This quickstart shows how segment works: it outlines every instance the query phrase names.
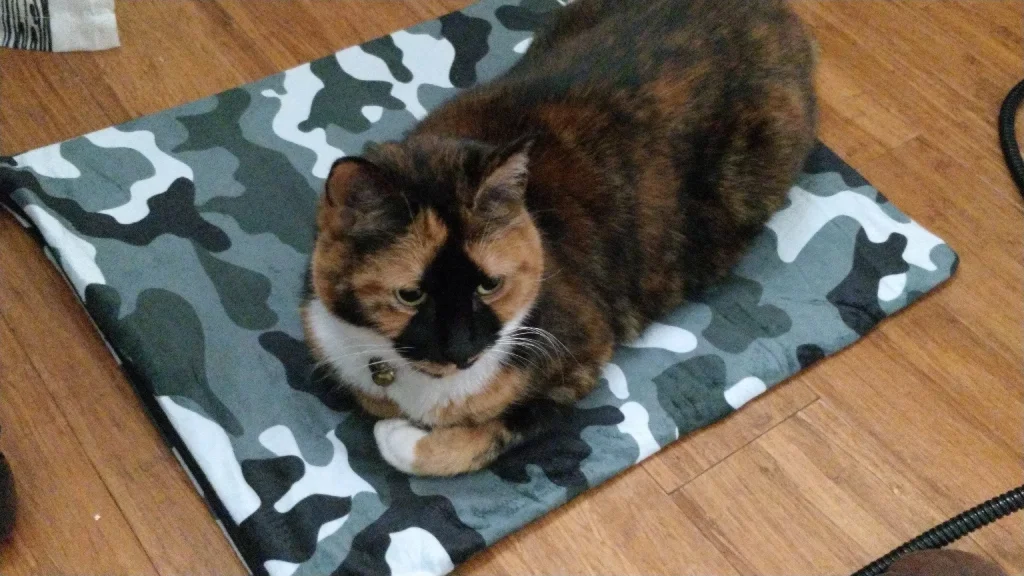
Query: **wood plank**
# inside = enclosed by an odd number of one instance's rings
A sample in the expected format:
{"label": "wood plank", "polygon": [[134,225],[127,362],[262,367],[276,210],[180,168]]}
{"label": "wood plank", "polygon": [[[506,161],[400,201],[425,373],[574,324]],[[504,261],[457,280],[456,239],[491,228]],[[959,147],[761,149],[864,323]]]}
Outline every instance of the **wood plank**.
{"label": "wood plank", "polygon": [[814,401],[818,396],[802,381],[802,375],[775,387],[728,417],[705,428],[695,431],[660,451],[642,463],[643,468],[654,478],[665,492],[671,493]]}
{"label": "wood plank", "polygon": [[[880,346],[900,351],[900,355],[919,369],[935,376],[934,383],[951,404],[958,407],[960,415],[986,431],[987,435],[1009,452],[1024,457],[1024,445],[1019,432],[1024,429],[1024,399],[1021,394],[1024,385],[1019,366],[1009,361],[986,340],[980,336],[944,306],[933,305],[909,310],[896,321],[885,322],[878,332]],[[936,303],[951,297],[958,291],[950,290],[942,294],[945,298],[936,298]]]}
{"label": "wood plank", "polygon": [[6,322],[0,319],[0,420],[3,424],[0,448],[9,460],[14,474],[19,504],[19,514],[12,541],[0,547],[0,575],[59,573],[101,574],[105,573],[155,575],[156,571],[126,520],[78,441],[74,433]]}
{"label": "wood plank", "polygon": [[459,570],[459,574],[497,576],[501,575],[584,574],[736,574],[735,570],[685,515],[679,513],[671,499],[642,468],[634,468],[544,517],[523,530],[504,539],[494,547],[478,555]]}
{"label": "wood plank", "polygon": [[883,190],[890,191],[902,197],[896,202],[925,226],[945,239],[961,256],[960,268],[948,287],[934,297],[980,339],[999,352],[1015,367],[1022,365],[1021,326],[1024,321],[1024,268],[1020,256],[1024,249],[1024,237],[1019,233],[1024,227],[1024,213],[1001,194],[981,178],[974,168],[963,164],[943,153],[930,137],[919,137],[882,158],[863,166],[863,173]]}
{"label": "wood plank", "polygon": [[[842,104],[829,97],[820,97],[819,114],[819,133],[825,136],[831,149],[848,163],[852,165],[861,165],[882,156],[896,147],[912,139],[920,133],[899,115],[885,109],[874,99],[865,93],[849,98],[844,98]],[[822,91],[827,90],[828,84],[820,79],[818,84],[825,87]]]}
{"label": "wood plank", "polygon": [[[244,574],[243,568],[188,479],[146,415],[144,409],[86,315],[83,307],[35,243],[7,213],[0,216],[0,264],[0,315],[11,327],[10,338],[16,339],[24,349],[27,358],[88,457],[161,574],[195,573],[197,569],[218,574]],[[35,475],[57,474],[63,467],[63,459],[53,458],[27,464]],[[58,525],[65,519],[56,512],[49,521]],[[31,404],[24,410],[43,410],[47,406]],[[68,563],[60,571],[78,571],[78,567]]]}
{"label": "wood plank", "polygon": [[[1017,13],[1017,23],[1024,15],[1024,5],[1014,0],[958,3],[954,2],[900,1],[893,2],[837,0],[833,2],[797,2],[793,4],[812,29],[822,46],[820,64],[832,76],[839,75],[877,100],[880,106],[898,112],[910,123],[927,131],[947,154],[973,167],[986,182],[995,186],[1008,199],[1014,199],[1015,194],[997,145],[995,118],[1001,100],[1016,81],[1024,64],[1024,56],[1019,49],[1023,36],[1019,26],[984,43],[975,42],[979,30],[1008,13]],[[944,18],[960,18],[964,24],[953,29],[938,20]]]}
{"label": "wood plank", "polygon": [[[821,365],[821,369],[810,385],[838,413],[866,436],[874,438],[874,450],[894,455],[906,475],[929,497],[944,516],[951,516],[1024,482],[1024,470],[1019,449],[1020,437],[1007,430],[997,435],[981,419],[985,417],[984,410],[963,403],[963,397],[950,394],[949,389],[974,386],[983,379],[954,380],[935,370],[929,371],[930,359],[910,342],[890,340],[882,333],[866,339],[849,351]],[[1024,550],[1018,544],[1024,540],[1024,527],[1018,519],[1011,519],[975,536],[975,541],[1013,573],[1024,572]],[[1019,404],[1019,390],[1024,389],[1024,377],[1015,365],[1001,363],[985,369],[1002,371],[1002,379],[1016,386],[1016,393],[994,391],[992,400]],[[934,331],[943,340],[954,334],[935,326]],[[936,383],[944,378],[949,381],[944,386]]]}
{"label": "wood plank", "polygon": [[[897,458],[858,425],[847,421],[826,399],[817,401],[673,495],[677,505],[708,534],[714,534],[717,545],[741,572],[764,574],[848,574],[885,553],[903,541],[945,519],[944,514]],[[984,552],[968,538],[955,547],[986,556]]]}

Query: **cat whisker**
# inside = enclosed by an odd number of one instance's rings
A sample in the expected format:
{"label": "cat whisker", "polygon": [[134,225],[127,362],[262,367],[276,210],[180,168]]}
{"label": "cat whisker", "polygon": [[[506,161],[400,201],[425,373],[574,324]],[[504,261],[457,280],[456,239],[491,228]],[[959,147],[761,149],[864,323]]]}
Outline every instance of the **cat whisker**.
{"label": "cat whisker", "polygon": [[507,340],[515,345],[519,345],[542,354],[546,357],[548,361],[553,361],[560,358],[559,350],[554,347],[552,343],[523,336],[512,336]]}
{"label": "cat whisker", "polygon": [[519,354],[512,352],[511,348],[513,348],[518,345],[536,353],[543,354],[549,362],[554,360],[550,352],[541,346],[535,341],[511,337],[506,337],[502,340],[504,344],[509,345],[510,350],[506,350],[506,354],[517,356],[525,361],[530,361]]}
{"label": "cat whisker", "polygon": [[516,340],[514,339],[509,342],[514,345],[518,345],[543,355],[549,361],[554,361],[555,357],[549,350],[536,342],[531,340]]}
{"label": "cat whisker", "polygon": [[542,337],[552,345],[556,345],[566,352],[576,363],[578,361],[567,346],[550,332],[538,327],[528,327],[519,327],[519,329],[529,333],[537,334]]}
{"label": "cat whisker", "polygon": [[376,353],[376,351],[360,351],[338,356],[333,356],[332,359],[337,360],[341,360],[360,357],[363,356],[370,356]]}
{"label": "cat whisker", "polygon": [[372,346],[359,346],[345,347],[344,350],[359,351],[376,351],[391,350],[394,348],[390,346],[380,345],[376,345]]}
{"label": "cat whisker", "polygon": [[563,271],[561,268],[551,274],[544,276],[541,277],[541,281],[547,281],[560,275]]}
{"label": "cat whisker", "polygon": [[507,366],[507,365],[504,361],[509,357],[518,359],[533,368],[537,368],[537,364],[525,357],[521,355],[511,352],[506,352],[503,358],[499,362]]}
{"label": "cat whisker", "polygon": [[347,345],[341,347],[347,350],[354,350],[377,349],[382,349],[391,348],[390,346],[379,344],[353,344]]}

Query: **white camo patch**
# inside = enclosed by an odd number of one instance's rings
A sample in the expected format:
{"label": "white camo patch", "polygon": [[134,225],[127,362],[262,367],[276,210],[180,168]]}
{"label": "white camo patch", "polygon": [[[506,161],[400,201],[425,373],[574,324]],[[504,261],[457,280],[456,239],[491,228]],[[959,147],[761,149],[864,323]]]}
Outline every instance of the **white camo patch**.
{"label": "white camo patch", "polygon": [[340,66],[347,73],[357,79],[367,81],[385,81],[393,84],[391,94],[405,104],[407,110],[417,119],[426,117],[427,111],[419,100],[418,93],[420,86],[427,84],[444,88],[453,88],[449,78],[449,73],[455,58],[455,49],[447,39],[438,39],[425,34],[414,34],[404,31],[398,31],[391,36],[395,44],[402,51],[402,64],[413,73],[410,82],[402,82],[396,79],[382,59],[366,52],[360,46],[354,46],[338,52],[336,56]]}
{"label": "white camo patch", "polygon": [[144,156],[153,167],[154,173],[151,177],[135,182],[130,189],[131,196],[128,202],[117,207],[101,211],[123,224],[137,223],[149,214],[148,200],[157,195],[166,192],[172,182],[180,178],[194,179],[193,171],[189,166],[159,149],[153,133],[145,130],[122,132],[114,126],[84,136],[93,144],[102,148],[126,148],[135,150]]}
{"label": "white camo patch", "polygon": [[310,117],[313,102],[316,94],[324,88],[324,84],[312,71],[309,63],[285,71],[283,83],[284,93],[279,93],[271,89],[266,89],[260,93],[265,97],[280,100],[280,108],[272,122],[272,131],[282,139],[312,151],[317,156],[311,174],[322,179],[326,179],[331,165],[337,159],[345,155],[342,150],[331,145],[327,141],[325,129],[318,127],[308,132],[299,131],[299,124]]}

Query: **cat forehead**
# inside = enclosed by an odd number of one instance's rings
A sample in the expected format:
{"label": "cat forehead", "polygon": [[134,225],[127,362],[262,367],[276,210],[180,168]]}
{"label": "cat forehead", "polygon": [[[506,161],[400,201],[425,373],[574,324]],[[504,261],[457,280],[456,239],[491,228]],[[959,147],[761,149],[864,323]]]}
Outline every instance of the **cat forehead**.
{"label": "cat forehead", "polygon": [[488,235],[474,234],[468,237],[466,232],[475,230],[479,227],[462,221],[466,213],[460,215],[442,212],[433,207],[424,207],[415,213],[404,232],[393,237],[391,242],[365,253],[365,262],[378,271],[386,269],[403,268],[405,274],[421,274],[430,269],[437,273],[453,267],[464,269],[468,266],[482,272],[499,265],[502,260],[517,253],[514,246],[517,242],[517,234],[507,235],[492,229]]}
{"label": "cat forehead", "polygon": [[444,139],[419,137],[399,143],[389,143],[369,148],[365,156],[373,162],[385,168],[398,185],[408,189],[409,193],[426,199],[441,200],[453,193],[460,193],[479,184],[483,176],[489,150],[483,147]]}

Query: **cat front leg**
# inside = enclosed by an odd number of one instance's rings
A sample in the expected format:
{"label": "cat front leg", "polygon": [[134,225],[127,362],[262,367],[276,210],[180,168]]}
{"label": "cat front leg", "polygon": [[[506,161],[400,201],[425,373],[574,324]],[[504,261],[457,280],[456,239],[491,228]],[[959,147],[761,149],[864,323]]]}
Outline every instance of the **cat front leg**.
{"label": "cat front leg", "polygon": [[519,441],[520,436],[509,429],[503,421],[498,419],[475,425],[464,425],[424,430],[401,417],[377,422],[374,428],[374,434],[381,456],[391,465],[404,473],[422,476],[452,476],[478,470],[487,466],[509,447]]}
{"label": "cat front leg", "polygon": [[379,451],[383,458],[396,469],[411,474],[426,476],[450,476],[475,471],[487,466],[510,446],[521,441],[523,435],[511,429],[507,420],[509,409],[524,397],[529,383],[529,374],[522,369],[505,366],[481,392],[455,402],[449,403],[430,412],[426,421],[432,428],[422,428],[405,418],[389,415],[375,425],[374,432]]}

